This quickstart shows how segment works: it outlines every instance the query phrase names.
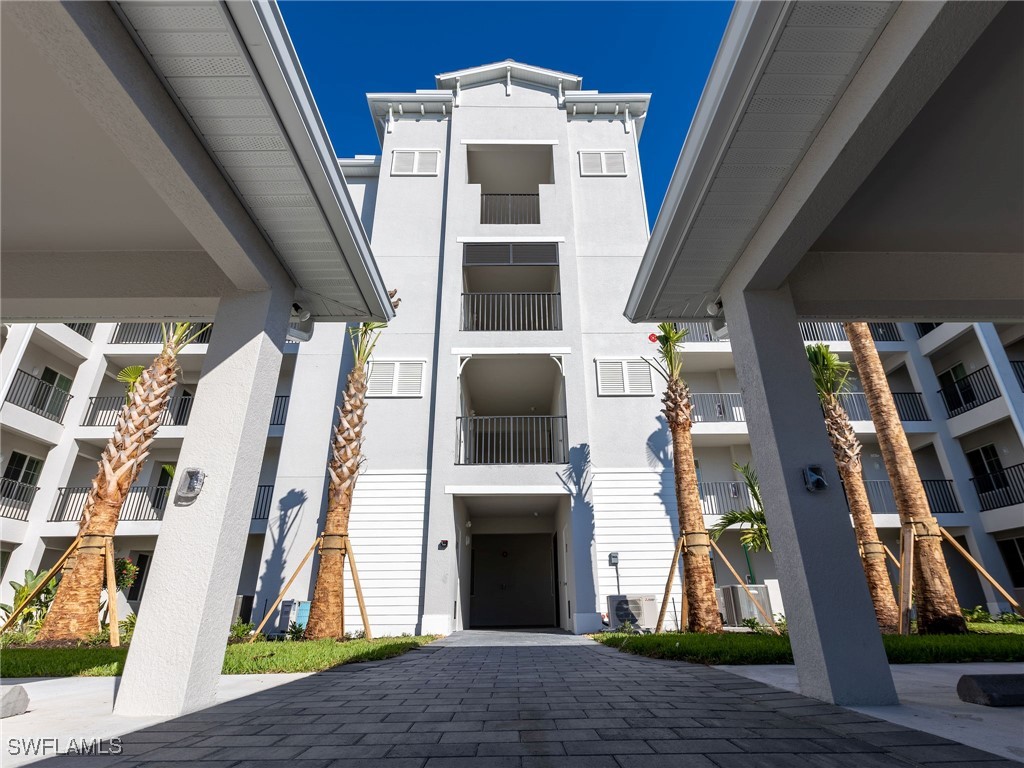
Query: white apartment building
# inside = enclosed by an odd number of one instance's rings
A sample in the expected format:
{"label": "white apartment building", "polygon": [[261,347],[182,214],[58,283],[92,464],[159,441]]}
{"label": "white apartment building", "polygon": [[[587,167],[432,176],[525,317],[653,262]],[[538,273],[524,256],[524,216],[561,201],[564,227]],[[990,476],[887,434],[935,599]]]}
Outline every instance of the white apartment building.
{"label": "white apartment building", "polygon": [[[598,630],[612,594],[661,596],[677,532],[669,434],[659,408],[662,383],[649,364],[652,326],[632,325],[621,314],[649,236],[638,147],[651,95],[583,90],[581,77],[509,61],[437,75],[434,90],[367,94],[382,152],[339,161],[386,285],[400,290],[402,308],[376,347],[371,367],[365,468],[356,488],[351,535],[374,633],[445,633],[469,627],[544,626],[580,633]],[[872,327],[934,514],[998,580],[1024,594],[1024,324],[876,323]],[[97,459],[124,395],[115,373],[127,365],[148,363],[158,351],[159,329],[150,323],[6,325],[0,361],[2,600],[10,602],[9,580],[50,565],[72,540]],[[352,360],[343,325],[320,323],[309,341],[287,343],[238,588],[238,613],[260,621],[319,532],[324,507],[326,458],[334,409]],[[726,510],[747,505],[746,491],[731,465],[751,461],[750,443],[730,345],[704,322],[690,322],[684,371],[695,398],[693,438],[707,526]],[[136,585],[119,599],[138,611],[162,516],[186,512],[167,503],[170,473],[187,430],[191,399],[206,349],[202,338],[182,354],[182,377],[148,462],[122,513],[115,549],[136,559],[142,574]],[[853,391],[844,400],[864,447],[865,478],[883,540],[897,549],[898,517],[863,395]],[[745,580],[766,585],[774,613],[786,612],[770,553],[745,553],[730,531],[722,549]],[[961,604],[1005,611],[1006,603],[950,549],[948,559]],[[806,342],[825,341],[846,360],[851,356],[840,323],[801,323]],[[317,565],[308,562],[285,597],[308,601]],[[359,630],[361,621],[349,583],[346,627]],[[715,562],[720,585],[737,582],[721,562]],[[668,624],[678,623],[678,609],[669,606]]]}

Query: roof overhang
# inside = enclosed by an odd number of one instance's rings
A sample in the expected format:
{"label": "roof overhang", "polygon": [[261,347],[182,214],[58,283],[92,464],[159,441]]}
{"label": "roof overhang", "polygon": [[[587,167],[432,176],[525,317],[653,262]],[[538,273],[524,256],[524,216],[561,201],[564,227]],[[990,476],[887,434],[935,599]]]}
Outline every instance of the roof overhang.
{"label": "roof overhang", "polygon": [[531,83],[556,90],[561,86],[563,92],[579,90],[582,86],[582,77],[567,73],[534,66],[509,60],[484,65],[436,75],[435,80],[438,89],[455,89],[457,84],[464,88],[488,82],[504,81],[509,77],[514,80]]}
{"label": "roof overhang", "polygon": [[[797,302],[798,314],[856,319],[919,317],[955,319],[956,313],[973,311],[977,320],[1020,312],[1020,255],[1008,254],[986,254],[983,263],[996,266],[984,275],[989,304],[958,300],[956,271],[940,284],[933,255],[902,245],[899,253],[858,254],[870,276],[852,288],[849,263],[830,273],[824,265],[843,263],[836,255],[808,254],[818,239],[918,115],[999,11],[1002,3],[847,3],[840,5],[759,2],[736,4],[693,120],[624,312],[634,323],[704,317],[725,288],[774,290],[798,273],[805,288],[813,270],[817,286],[831,285],[831,308]],[[880,284],[900,285],[899,296],[881,296]],[[976,154],[978,145],[959,142],[952,151]],[[947,128],[941,121],[930,123],[933,135]],[[943,163],[938,153],[926,162]]]}
{"label": "roof overhang", "polygon": [[390,122],[407,115],[424,117],[431,116],[437,119],[442,119],[450,115],[455,103],[455,97],[451,91],[419,90],[413,93],[367,93],[367,101],[379,140],[382,144]]}
{"label": "roof overhang", "polygon": [[578,92],[566,94],[564,98],[564,107],[569,118],[617,117],[633,121],[638,139],[642,132],[651,98],[651,93],[625,93],[621,94],[611,93],[604,94],[595,92]]}

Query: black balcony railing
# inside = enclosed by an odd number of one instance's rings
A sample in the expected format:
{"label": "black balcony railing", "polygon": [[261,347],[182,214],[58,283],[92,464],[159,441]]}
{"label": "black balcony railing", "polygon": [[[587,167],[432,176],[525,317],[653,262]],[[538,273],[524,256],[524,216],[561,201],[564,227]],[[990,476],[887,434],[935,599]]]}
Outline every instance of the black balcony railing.
{"label": "black balcony railing", "polygon": [[540,199],[539,194],[481,194],[481,224],[540,224]]}
{"label": "black balcony railing", "polygon": [[943,387],[939,392],[943,398],[949,418],[959,415],[1002,396],[989,366],[985,366]]}
{"label": "black balcony railing", "polygon": [[897,324],[893,323],[868,323],[869,329],[875,342],[899,342],[904,340]]}
{"label": "black balcony railing", "polygon": [[963,511],[960,503],[954,491],[954,484],[952,480],[940,479],[942,480],[921,480],[928,500],[929,506],[933,514],[942,513],[959,513]]}
{"label": "black balcony railing", "polygon": [[[799,326],[802,338],[806,341],[841,342],[848,340],[842,322],[815,322],[801,322]],[[893,323],[868,323],[873,340],[877,342],[895,342],[902,341],[902,336],[897,325]]]}
{"label": "black balcony railing", "polygon": [[915,323],[915,326],[920,339],[943,324],[941,323]]}
{"label": "black balcony railing", "polygon": [[259,520],[264,520],[269,518],[270,511],[272,506],[274,485],[258,485],[253,510],[252,519]]}
{"label": "black balcony railing", "polygon": [[745,422],[745,415],[741,395],[737,393],[691,393],[691,398],[693,405],[692,420],[697,423],[706,422]]}
{"label": "black balcony railing", "polygon": [[465,465],[528,464],[563,464],[567,462],[567,420],[565,416],[485,416],[481,417],[458,417],[456,441],[458,452],[456,463]]}
{"label": "black balcony railing", "polygon": [[95,327],[95,323],[65,323],[66,326],[85,338],[91,340]]}
{"label": "black balcony railing", "polygon": [[[118,518],[121,521],[150,521],[161,520],[172,489],[167,486],[135,486],[130,488]],[[81,519],[90,488],[85,486],[59,488],[57,501],[48,519],[51,522],[75,522]]]}
{"label": "black balcony railing", "polygon": [[973,477],[971,481],[974,485],[983,511],[1024,503],[1024,463],[1005,468],[995,472]]}
{"label": "black balcony railing", "polygon": [[684,343],[697,342],[716,342],[725,341],[729,338],[727,333],[720,337],[716,336],[710,322],[700,321],[689,321],[687,322],[679,322],[675,324],[678,329],[686,330],[687,332],[684,338]]}
{"label": "black balcony railing", "polygon": [[[82,426],[99,426],[104,427],[115,426],[119,415],[125,403],[125,397],[117,395],[90,398],[90,403],[82,422]],[[188,422],[194,398],[192,397],[178,396],[170,398],[167,405],[160,418],[160,426],[185,426]]]}
{"label": "black balcony railing", "polygon": [[553,331],[562,329],[560,294],[544,292],[480,292],[462,294],[462,331]]}
{"label": "black balcony railing", "polygon": [[[160,323],[119,323],[115,328],[111,342],[117,344],[163,344],[163,333]],[[212,325],[201,332],[192,343],[197,344],[208,344],[212,333]],[[202,326],[197,324],[196,330]]]}
{"label": "black balcony railing", "polygon": [[1019,386],[1024,392],[1024,361],[1011,361],[1011,366],[1013,370]]}
{"label": "black balcony railing", "polygon": [[0,483],[0,517],[24,521],[28,518],[29,509],[39,487],[5,478],[1,478]]}
{"label": "black balcony railing", "polygon": [[891,485],[890,480],[865,480],[864,483],[868,498],[870,507],[873,514],[898,514],[894,496]]}
{"label": "black balcony railing", "polygon": [[284,425],[286,420],[290,397],[287,395],[277,395],[274,399],[270,421],[270,426],[279,426]]}
{"label": "black balcony railing", "polygon": [[[921,393],[913,392],[893,392],[892,395],[896,409],[901,421],[928,421],[929,417]],[[866,397],[865,392],[845,392],[838,395],[840,403],[852,421],[872,421]]]}
{"label": "black balcony railing", "polygon": [[740,510],[752,506],[753,502],[745,483],[737,481],[720,481],[716,482],[698,482],[698,491],[700,496],[703,514],[708,515],[721,515],[731,510]]}
{"label": "black balcony railing", "polygon": [[14,374],[10,388],[6,396],[6,400],[11,403],[55,422],[62,423],[67,406],[72,397],[69,393],[26,372],[19,369]]}

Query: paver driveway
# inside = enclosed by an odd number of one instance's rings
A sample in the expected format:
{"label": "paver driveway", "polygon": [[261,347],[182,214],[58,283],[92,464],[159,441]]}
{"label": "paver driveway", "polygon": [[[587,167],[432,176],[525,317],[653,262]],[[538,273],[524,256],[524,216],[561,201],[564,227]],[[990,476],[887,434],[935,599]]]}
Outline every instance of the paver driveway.
{"label": "paver driveway", "polygon": [[193,764],[207,768],[293,766],[300,768],[537,768],[544,766],[591,768],[772,768],[911,766],[1018,766],[994,755],[703,666],[638,658],[565,633],[465,631],[393,660],[345,666],[123,736],[125,752],[120,758],[67,757],[45,762],[79,766]]}

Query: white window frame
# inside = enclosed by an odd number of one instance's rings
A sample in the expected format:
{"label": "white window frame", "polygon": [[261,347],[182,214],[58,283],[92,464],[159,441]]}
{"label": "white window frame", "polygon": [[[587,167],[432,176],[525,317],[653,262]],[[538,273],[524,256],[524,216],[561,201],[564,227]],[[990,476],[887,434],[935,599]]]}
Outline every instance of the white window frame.
{"label": "white window frame", "polygon": [[[609,149],[580,149],[578,152],[578,162],[581,177],[626,177],[628,174],[628,165],[625,150]],[[584,154],[593,154],[595,153],[600,154],[601,158],[602,173],[589,173],[584,170],[582,158]],[[618,154],[623,156],[623,172],[607,172],[607,154]]]}
{"label": "white window frame", "polygon": [[[441,163],[441,150],[437,149],[397,149],[392,150],[391,176],[438,176],[440,171]],[[395,165],[397,153],[408,152],[414,153],[413,172],[408,172],[396,171]],[[432,172],[419,171],[415,170],[419,164],[419,155],[429,153],[436,155],[435,170]]]}
{"label": "white window frame", "polygon": [[[649,362],[641,357],[600,357],[595,359],[595,370],[597,393],[599,397],[653,397],[656,393],[653,370]],[[623,386],[624,392],[608,392],[602,391],[600,370],[600,365],[610,363],[618,363],[622,372]],[[627,374],[626,363],[642,362],[647,369],[650,379],[650,391],[631,391],[629,383],[629,378]]]}
{"label": "white window frame", "polygon": [[[11,480],[17,483],[34,486],[39,479],[38,475],[33,482],[26,482],[24,478],[30,461],[35,461],[39,463],[39,474],[41,474],[45,460],[40,457],[20,451],[11,451],[7,458],[4,468],[4,472],[0,477]],[[25,462],[19,471],[17,479],[13,478],[7,478],[6,473],[10,465],[11,461],[16,454],[25,458]]]}
{"label": "white window frame", "polygon": [[[422,398],[424,394],[427,363],[426,359],[394,358],[373,358],[368,362],[367,375],[367,398],[390,398],[409,399]],[[369,387],[372,374],[372,368],[375,363],[395,364],[396,366],[394,378],[392,382],[392,390],[390,394],[370,393]],[[401,365],[420,365],[420,387],[418,394],[398,393],[398,384],[400,376]]]}

